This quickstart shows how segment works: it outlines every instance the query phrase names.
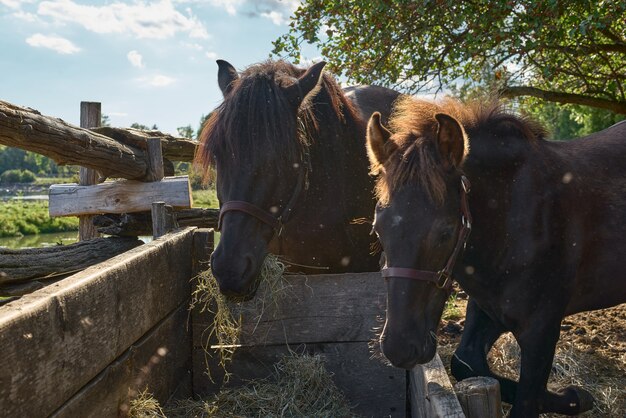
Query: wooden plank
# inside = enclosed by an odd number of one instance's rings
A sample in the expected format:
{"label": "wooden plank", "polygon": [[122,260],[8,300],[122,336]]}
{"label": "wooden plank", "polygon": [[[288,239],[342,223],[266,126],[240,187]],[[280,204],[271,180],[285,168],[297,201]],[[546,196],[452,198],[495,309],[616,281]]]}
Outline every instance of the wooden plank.
{"label": "wooden plank", "polygon": [[[228,371],[234,373],[227,386],[238,386],[250,379],[264,378],[271,375],[275,363],[285,356],[290,355],[290,349],[298,353],[319,354],[325,359],[326,369],[330,372],[335,383],[344,394],[359,416],[368,417],[405,417],[406,407],[406,371],[383,364],[379,359],[372,359],[367,342],[355,342],[353,343],[333,343],[307,344],[303,346],[291,345],[244,347],[237,350]],[[200,348],[194,348],[194,393],[207,396],[219,390],[220,385],[212,384],[206,374],[201,372],[206,370],[204,355]],[[213,378],[221,381],[220,369],[212,365]]]}
{"label": "wooden plank", "polygon": [[51,158],[60,165],[73,164],[94,169],[100,172],[106,177],[118,177],[136,180],[145,178],[148,166],[147,156],[145,151],[120,143],[106,136],[68,124],[60,119],[42,115],[36,110],[11,104],[0,100],[0,144],[35,152]]}
{"label": "wooden plank", "polygon": [[127,180],[108,182],[92,186],[80,186],[76,184],[70,184],[52,185],[49,190],[49,210],[50,216],[72,216],[88,214],[115,213],[150,211],[153,201],[163,201],[167,204],[176,208],[190,208],[192,204],[191,192],[188,177],[183,175],[174,177],[168,177],[158,182],[142,182]]}
{"label": "wooden plank", "polygon": [[0,345],[2,352],[0,359],[0,405],[5,416],[44,417],[55,411],[150,329],[190,296],[190,259],[193,229],[186,229],[155,240],[23,297],[0,308]]}
{"label": "wooden plank", "polygon": [[138,341],[130,346],[124,353],[102,371],[58,410],[52,416],[56,418],[94,417],[99,418],[125,416],[130,401],[137,393],[147,389],[163,406],[171,398],[188,398],[192,396],[191,387],[191,348],[189,328],[187,324],[188,316],[188,305],[186,301],[159,323]]}
{"label": "wooden plank", "polygon": [[[279,301],[276,308],[267,306],[263,308],[266,313],[258,320],[261,310],[254,309],[254,302],[245,304],[251,306],[244,319],[240,341],[242,345],[270,345],[288,342],[292,344],[326,342],[341,342],[368,341],[377,337],[374,328],[380,327],[385,314],[386,300],[386,289],[379,272],[305,276],[301,275],[288,276],[290,287]],[[212,323],[209,313],[198,314],[193,324],[194,346],[199,347],[203,345],[202,336]],[[264,298],[261,292],[256,298]]]}
{"label": "wooden plank", "polygon": [[436,354],[434,358],[428,363],[416,366],[410,371],[410,397],[412,418],[465,418],[465,417],[445,369],[438,354]]}

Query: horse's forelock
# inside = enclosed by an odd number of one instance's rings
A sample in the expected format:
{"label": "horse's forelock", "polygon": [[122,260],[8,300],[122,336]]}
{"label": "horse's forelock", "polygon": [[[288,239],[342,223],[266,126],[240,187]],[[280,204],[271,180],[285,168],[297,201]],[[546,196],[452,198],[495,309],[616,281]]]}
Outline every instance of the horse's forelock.
{"label": "horse's forelock", "polygon": [[298,161],[302,152],[302,140],[294,139],[292,133],[300,129],[291,115],[293,111],[281,89],[281,79],[288,77],[293,79],[302,71],[285,62],[278,61],[276,62],[266,62],[254,65],[245,70],[234,84],[231,92],[214,112],[202,131],[200,138],[201,146],[197,160],[205,170],[214,165],[216,156],[229,156],[233,158],[235,165],[245,160],[253,164],[264,160],[270,155],[289,162]]}
{"label": "horse's forelock", "polygon": [[[231,92],[213,114],[205,126],[200,137],[201,144],[196,160],[202,167],[206,173],[209,166],[214,166],[216,156],[227,155],[235,160],[235,165],[242,160],[256,164],[261,163],[269,157],[277,159],[279,170],[288,168],[301,159],[312,138],[317,136],[320,126],[310,100],[300,105],[297,119],[293,117],[293,110],[281,88],[291,84],[306,71],[280,59],[279,61],[267,61],[253,65],[244,70],[234,84]],[[317,88],[325,90],[331,109],[339,119],[343,120],[345,111],[356,116],[356,112],[331,75],[323,74],[323,80]],[[293,132],[298,132],[295,139]]]}
{"label": "horse's forelock", "polygon": [[435,117],[436,113],[445,113],[457,119],[470,137],[482,130],[491,130],[496,129],[532,143],[545,137],[545,130],[541,125],[528,118],[510,113],[495,98],[481,102],[477,101],[465,104],[451,98],[436,102],[417,99],[408,96],[398,101],[390,120],[390,127],[393,134],[392,138],[398,146],[395,158],[390,158],[385,165],[384,171],[377,181],[376,190],[378,198],[384,204],[389,202],[391,192],[405,184],[417,184],[426,190],[433,202],[441,205],[446,195],[445,171],[440,160],[436,153],[436,137],[439,125]]}

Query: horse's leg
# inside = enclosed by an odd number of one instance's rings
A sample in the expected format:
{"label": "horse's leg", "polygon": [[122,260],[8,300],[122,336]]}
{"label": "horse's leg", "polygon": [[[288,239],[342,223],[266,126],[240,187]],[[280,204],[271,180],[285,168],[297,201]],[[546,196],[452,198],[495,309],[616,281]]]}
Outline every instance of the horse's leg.
{"label": "horse's leg", "polygon": [[451,372],[457,381],[476,376],[489,376],[497,379],[500,383],[501,397],[504,402],[513,403],[517,389],[517,382],[498,376],[491,372],[487,360],[487,356],[492,346],[504,331],[502,327],[494,321],[470,298],[468,302],[466,313],[465,327],[459,344],[451,360]]}
{"label": "horse's leg", "polygon": [[520,377],[514,404],[510,414],[510,418],[525,417],[538,417],[539,413],[554,412],[567,415],[575,415],[590,409],[594,401],[586,391],[572,387],[558,393],[549,392],[546,388],[560,331],[560,318],[550,318],[549,315],[542,314],[528,320],[526,327],[516,336],[521,350],[521,358]]}

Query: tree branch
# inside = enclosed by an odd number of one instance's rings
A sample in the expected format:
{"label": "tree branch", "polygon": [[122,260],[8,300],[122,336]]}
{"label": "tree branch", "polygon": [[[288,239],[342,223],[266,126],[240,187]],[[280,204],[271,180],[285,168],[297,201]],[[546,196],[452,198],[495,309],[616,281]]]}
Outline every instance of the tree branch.
{"label": "tree branch", "polygon": [[589,106],[606,109],[621,114],[626,114],[626,101],[616,101],[575,94],[543,90],[538,88],[527,86],[510,86],[503,88],[500,92],[502,96],[512,98],[522,96],[531,96],[543,99],[548,101]]}

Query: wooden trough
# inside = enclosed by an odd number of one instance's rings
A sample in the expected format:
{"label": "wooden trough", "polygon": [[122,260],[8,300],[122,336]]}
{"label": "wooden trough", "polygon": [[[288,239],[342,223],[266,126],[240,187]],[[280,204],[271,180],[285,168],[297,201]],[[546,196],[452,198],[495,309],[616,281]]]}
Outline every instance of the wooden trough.
{"label": "wooden trough", "polygon": [[[0,363],[0,416],[111,417],[124,413],[132,397],[146,388],[164,405],[170,399],[213,395],[221,386],[210,381],[206,373],[205,330],[212,321],[207,313],[189,312],[192,278],[205,268],[213,246],[213,231],[186,227],[94,266],[0,308],[0,345],[4,351]],[[410,382],[405,371],[388,366],[372,356],[368,344],[374,336],[373,328],[381,324],[376,318],[384,315],[385,297],[384,283],[378,273],[296,276],[290,279],[289,297],[280,301],[273,317],[244,323],[241,344],[229,369],[235,375],[227,385],[239,385],[246,379],[268,376],[273,369],[272,365],[290,350],[322,355],[334,381],[360,416],[422,417],[463,416],[448,394],[444,416],[432,388],[450,387],[445,373],[429,377],[421,366],[411,373],[422,378]],[[209,360],[213,377],[218,382],[222,369]],[[449,411],[456,406],[457,416]],[[417,407],[427,399],[426,407]]]}

